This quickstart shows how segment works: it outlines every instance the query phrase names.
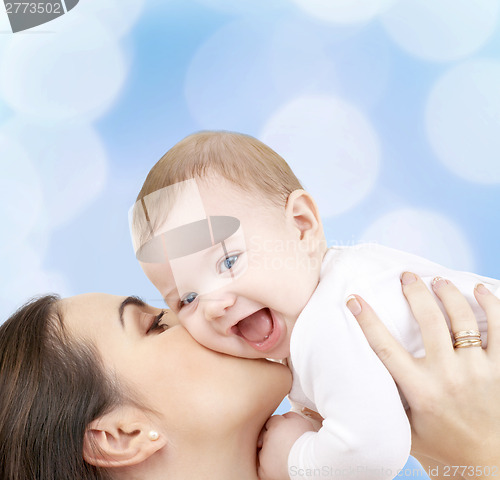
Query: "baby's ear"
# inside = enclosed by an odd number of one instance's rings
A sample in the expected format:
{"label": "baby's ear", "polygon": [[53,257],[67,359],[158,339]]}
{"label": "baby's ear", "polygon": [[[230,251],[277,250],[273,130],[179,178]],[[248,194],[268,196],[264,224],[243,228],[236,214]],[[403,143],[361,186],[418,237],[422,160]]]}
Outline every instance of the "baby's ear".
{"label": "baby's ear", "polygon": [[100,417],[89,424],[84,435],[83,456],[85,461],[93,466],[108,468],[130,466],[140,464],[166,445],[166,438],[154,428],[142,411],[135,407],[120,407]]}
{"label": "baby's ear", "polygon": [[293,227],[299,230],[301,240],[312,240],[313,237],[320,241],[324,237],[322,224],[318,208],[315,201],[309,193],[301,189],[293,191],[289,196],[285,208],[286,221],[291,223]]}

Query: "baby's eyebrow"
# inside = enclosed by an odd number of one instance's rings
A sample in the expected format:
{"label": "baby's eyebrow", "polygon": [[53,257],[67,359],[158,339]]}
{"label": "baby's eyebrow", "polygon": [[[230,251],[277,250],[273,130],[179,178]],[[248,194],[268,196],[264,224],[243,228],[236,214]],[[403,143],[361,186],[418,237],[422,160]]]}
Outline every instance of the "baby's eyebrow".
{"label": "baby's eyebrow", "polygon": [[237,218],[228,216],[212,216],[205,219],[180,226],[162,234],[163,236],[168,257],[171,260],[182,257],[205,250],[223,242],[233,235],[239,229],[240,223]]}
{"label": "baby's eyebrow", "polygon": [[208,220],[206,219],[184,225],[163,233],[163,236],[168,257],[171,260],[182,257],[204,250],[212,245],[208,224]]}
{"label": "baby's eyebrow", "polygon": [[140,261],[146,263],[162,263],[180,258],[206,250],[225,241],[237,232],[240,227],[240,222],[236,217],[226,216],[211,216],[204,219],[179,226],[152,237],[137,249],[136,254],[136,258]]}

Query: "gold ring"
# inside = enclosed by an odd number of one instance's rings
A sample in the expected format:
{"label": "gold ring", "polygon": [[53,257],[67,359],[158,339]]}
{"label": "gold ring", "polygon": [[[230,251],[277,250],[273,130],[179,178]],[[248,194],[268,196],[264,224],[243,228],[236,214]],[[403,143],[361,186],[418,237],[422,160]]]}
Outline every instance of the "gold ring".
{"label": "gold ring", "polygon": [[455,342],[453,345],[454,348],[458,348],[475,347],[477,346],[480,347],[482,346],[482,341],[479,339],[463,339],[465,340],[460,340]]}
{"label": "gold ring", "polygon": [[470,337],[479,338],[481,337],[481,333],[477,330],[464,330],[453,334],[455,340],[466,338]]}

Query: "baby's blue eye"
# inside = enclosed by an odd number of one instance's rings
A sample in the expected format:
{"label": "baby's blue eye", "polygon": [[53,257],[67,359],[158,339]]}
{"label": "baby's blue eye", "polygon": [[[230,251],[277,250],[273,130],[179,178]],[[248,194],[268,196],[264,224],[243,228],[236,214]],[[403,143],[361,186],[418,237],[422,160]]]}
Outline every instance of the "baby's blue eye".
{"label": "baby's blue eye", "polygon": [[232,268],[240,256],[238,255],[227,256],[221,263],[219,269],[221,273],[228,270]]}
{"label": "baby's blue eye", "polygon": [[187,305],[191,303],[195,300],[198,295],[197,293],[193,292],[191,292],[183,297],[183,299],[181,299],[181,305]]}

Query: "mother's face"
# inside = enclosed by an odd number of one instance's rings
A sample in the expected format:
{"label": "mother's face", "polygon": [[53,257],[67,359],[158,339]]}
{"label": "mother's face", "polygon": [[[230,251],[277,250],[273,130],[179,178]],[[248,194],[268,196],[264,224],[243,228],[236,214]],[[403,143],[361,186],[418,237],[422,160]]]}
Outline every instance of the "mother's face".
{"label": "mother's face", "polygon": [[250,360],[233,357],[211,351],[195,342],[186,330],[178,324],[174,315],[168,310],[160,321],[160,326],[155,329],[150,328],[160,311],[135,299],[102,294],[85,294],[61,300],[61,312],[65,326],[74,338],[93,342],[100,353],[106,370],[113,372],[137,393],[146,406],[159,413],[161,423],[170,436],[195,434],[194,438],[202,439],[204,431],[212,436],[215,428],[219,432],[248,426],[244,422],[253,423],[257,432],[267,417],[272,413],[290,387],[291,377],[288,369],[282,365],[262,360]]}

